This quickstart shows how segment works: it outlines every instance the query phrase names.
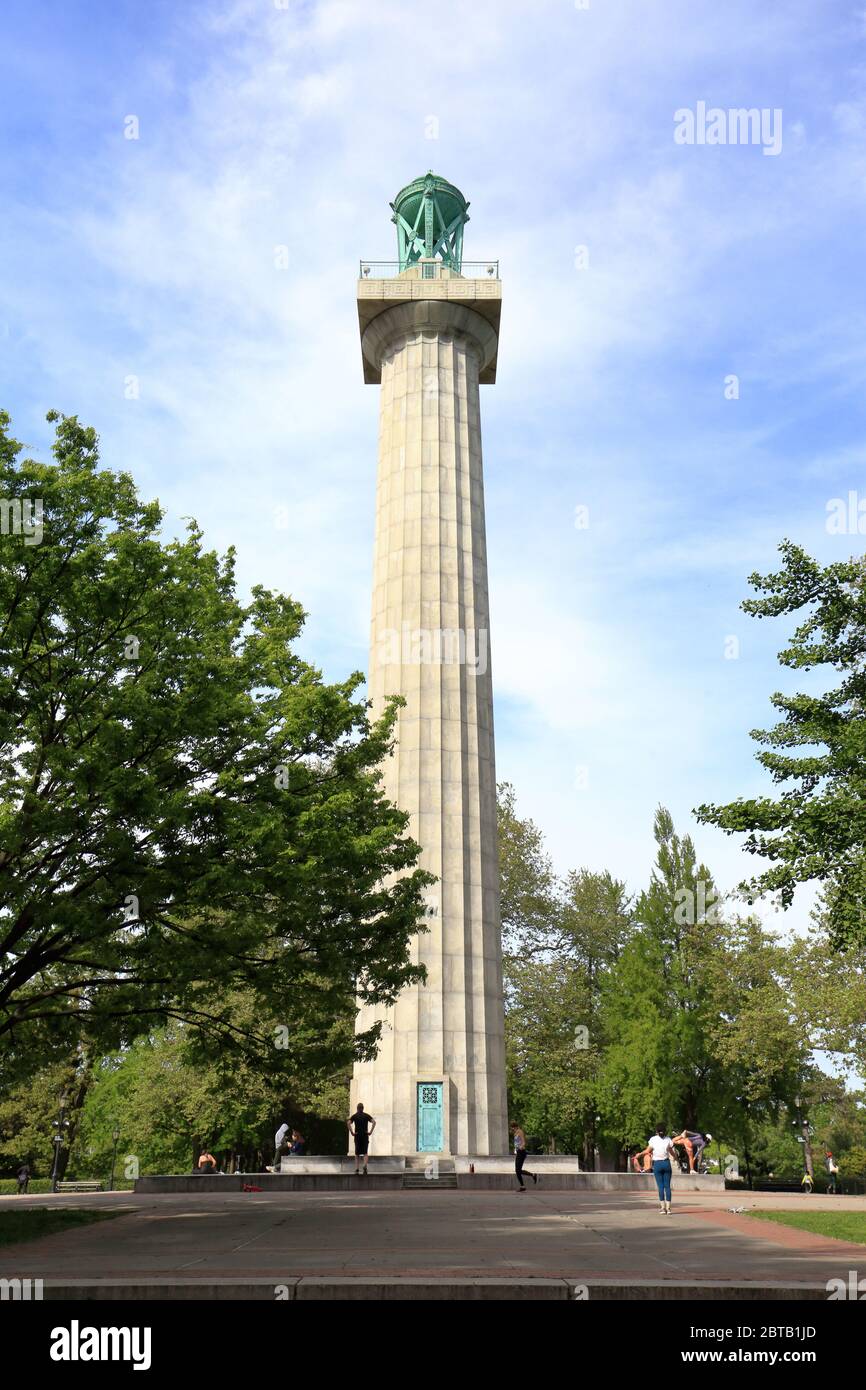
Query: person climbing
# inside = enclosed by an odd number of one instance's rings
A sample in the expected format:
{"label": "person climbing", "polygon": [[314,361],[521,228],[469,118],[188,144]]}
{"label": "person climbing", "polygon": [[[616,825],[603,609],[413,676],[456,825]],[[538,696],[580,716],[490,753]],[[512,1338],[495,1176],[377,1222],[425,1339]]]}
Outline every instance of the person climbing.
{"label": "person climbing", "polygon": [[275,1135],[275,1151],[272,1165],[266,1167],[266,1171],[273,1173],[279,1173],[281,1170],[281,1161],[283,1152],[286,1142],[286,1137],[289,1132],[289,1126],[286,1122],[282,1122]]}
{"label": "person climbing", "polygon": [[693,1131],[684,1130],[672,1139],[672,1145],[684,1147],[688,1157],[688,1172],[693,1173],[700,1170],[701,1155],[708,1142],[712,1140],[712,1135]]}

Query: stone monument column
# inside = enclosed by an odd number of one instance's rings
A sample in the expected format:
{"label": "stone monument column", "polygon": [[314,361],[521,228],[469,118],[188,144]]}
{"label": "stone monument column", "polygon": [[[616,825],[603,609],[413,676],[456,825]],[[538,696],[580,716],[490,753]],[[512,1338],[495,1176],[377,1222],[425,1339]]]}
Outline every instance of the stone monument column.
{"label": "stone monument column", "polygon": [[359,1029],[381,1016],[385,1025],[377,1059],[354,1066],[352,1108],[361,1100],[377,1120],[373,1153],[501,1154],[508,1151],[490,637],[478,384],[495,379],[500,297],[499,279],[466,279],[447,255],[440,259],[420,256],[391,278],[362,278],[357,287],[366,380],[381,383],[378,474],[369,685],[375,714],[389,695],[400,693],[407,703],[398,716],[396,753],[384,766],[386,795],[411,815],[410,832],[422,846],[421,864],[438,878],[428,892],[427,931],[414,938],[413,957],[427,968],[427,983],[405,989],[393,1009],[361,1009]]}

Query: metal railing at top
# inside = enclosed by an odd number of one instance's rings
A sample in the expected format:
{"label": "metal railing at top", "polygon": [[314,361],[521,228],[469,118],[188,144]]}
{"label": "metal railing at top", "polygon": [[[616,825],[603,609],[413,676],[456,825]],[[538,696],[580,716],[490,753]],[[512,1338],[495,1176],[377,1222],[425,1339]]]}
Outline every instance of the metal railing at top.
{"label": "metal railing at top", "polygon": [[[401,272],[400,262],[386,262],[366,260],[361,259],[358,278],[367,279],[377,279],[396,278]],[[463,260],[460,273],[462,278],[475,279],[499,279],[499,260],[493,260],[468,262]],[[403,267],[403,269],[420,266],[421,278],[440,279],[440,269],[451,269],[440,262],[414,262],[412,267]],[[434,273],[428,275],[428,269]]]}

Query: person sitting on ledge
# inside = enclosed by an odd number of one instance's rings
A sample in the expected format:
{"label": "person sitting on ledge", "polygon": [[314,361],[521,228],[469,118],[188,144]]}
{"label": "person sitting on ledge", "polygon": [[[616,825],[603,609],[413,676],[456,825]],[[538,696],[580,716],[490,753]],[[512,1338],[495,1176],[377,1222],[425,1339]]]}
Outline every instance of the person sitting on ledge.
{"label": "person sitting on ledge", "polygon": [[217,1162],[214,1156],[205,1148],[199,1156],[197,1167],[200,1173],[213,1172],[217,1172]]}
{"label": "person sitting on ledge", "polygon": [[641,1151],[635,1153],[632,1158],[632,1165],[635,1172],[650,1172],[652,1168],[651,1150],[648,1146]]}
{"label": "person sitting on ledge", "polygon": [[305,1156],[306,1148],[306,1143],[302,1134],[296,1129],[292,1131],[292,1139],[290,1151],[292,1156]]}

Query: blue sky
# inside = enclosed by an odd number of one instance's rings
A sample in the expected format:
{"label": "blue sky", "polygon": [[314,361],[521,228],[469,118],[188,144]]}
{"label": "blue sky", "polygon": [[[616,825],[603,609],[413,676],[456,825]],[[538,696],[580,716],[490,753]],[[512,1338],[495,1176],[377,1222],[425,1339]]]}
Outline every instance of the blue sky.
{"label": "blue sky", "polygon": [[[482,391],[499,777],[515,783],[521,808],[543,827],[558,867],[607,867],[638,889],[650,871],[654,806],[664,802],[726,887],[749,867],[734,841],[692,823],[694,805],[769,789],[747,732],[772,720],[769,693],[794,686],[774,661],[787,629],[740,614],[748,573],[775,568],[777,542],[789,535],[826,561],[862,549],[862,538],[827,534],[827,501],[865,487],[864,458],[866,143],[866,8],[839,0],[715,4],[710,0],[534,0],[442,0],[433,11],[395,0],[248,0],[6,3],[1,73],[0,401],[12,412],[17,436],[45,456],[50,406],[97,426],[107,465],[132,470],[144,495],[162,499],[170,531],[194,514],[215,546],[237,545],[240,581],[289,590],[310,611],[303,648],[333,679],[367,664],[378,393],[363,386],[353,295],[359,258],[396,255],[388,202],[399,187],[432,166],[471,199],[465,256],[500,258],[504,300],[497,386]],[[782,152],[768,157],[759,145],[677,145],[674,112],[708,106],[781,110]],[[138,117],[139,139],[124,138],[127,117]],[[589,507],[589,528],[575,528],[577,506]],[[739,399],[724,396],[729,375],[739,377]],[[724,658],[729,636],[739,639],[738,659]],[[275,265],[276,246],[288,247],[288,268]],[[806,922],[808,893],[789,920]]]}

